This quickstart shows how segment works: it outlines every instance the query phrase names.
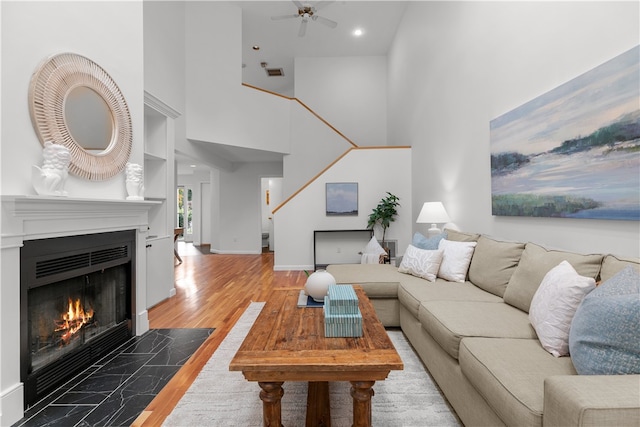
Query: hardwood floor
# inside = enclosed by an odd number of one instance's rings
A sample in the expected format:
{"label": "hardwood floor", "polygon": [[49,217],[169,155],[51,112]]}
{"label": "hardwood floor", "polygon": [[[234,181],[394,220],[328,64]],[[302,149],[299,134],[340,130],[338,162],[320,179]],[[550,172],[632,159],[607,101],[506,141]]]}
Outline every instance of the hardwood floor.
{"label": "hardwood floor", "polygon": [[195,379],[202,368],[244,311],[252,301],[264,301],[273,290],[280,289],[302,288],[306,280],[306,276],[303,271],[273,271],[273,253],[264,253],[260,255],[233,255],[209,254],[206,247],[198,248],[180,241],[178,249],[184,263],[175,266],[175,277],[176,295],[149,310],[150,328],[217,328],[213,333],[156,397],[132,425],[136,427],[160,426]]}

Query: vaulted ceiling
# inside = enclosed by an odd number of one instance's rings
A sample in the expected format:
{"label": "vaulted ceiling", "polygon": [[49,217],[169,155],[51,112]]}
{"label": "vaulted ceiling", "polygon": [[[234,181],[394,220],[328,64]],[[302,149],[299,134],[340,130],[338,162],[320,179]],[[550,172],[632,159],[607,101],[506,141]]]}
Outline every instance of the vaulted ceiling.
{"label": "vaulted ceiling", "polygon": [[[383,56],[387,54],[407,4],[406,1],[233,1],[242,8],[242,65],[242,77],[244,83],[288,96],[294,97],[294,58],[302,57]],[[229,162],[248,161],[279,161],[283,156],[274,153],[210,143],[209,152]],[[201,167],[193,160],[177,155],[178,174],[189,174]],[[315,17],[308,17],[304,36],[300,36],[303,16],[296,16],[300,5],[314,8]],[[282,69],[284,76],[268,77],[266,68]],[[289,18],[274,20],[270,17],[288,16]],[[337,23],[335,28],[325,24],[329,21]],[[363,31],[360,36],[353,35],[356,29]]]}

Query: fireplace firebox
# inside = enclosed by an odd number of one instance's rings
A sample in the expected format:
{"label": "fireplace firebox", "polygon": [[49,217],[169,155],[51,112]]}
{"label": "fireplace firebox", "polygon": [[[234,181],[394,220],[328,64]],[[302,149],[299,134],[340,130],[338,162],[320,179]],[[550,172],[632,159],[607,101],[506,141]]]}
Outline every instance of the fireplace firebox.
{"label": "fireplace firebox", "polygon": [[67,380],[131,337],[133,328],[132,313],[134,305],[135,230],[26,241],[21,251],[21,377],[25,391],[25,408],[36,402]]}

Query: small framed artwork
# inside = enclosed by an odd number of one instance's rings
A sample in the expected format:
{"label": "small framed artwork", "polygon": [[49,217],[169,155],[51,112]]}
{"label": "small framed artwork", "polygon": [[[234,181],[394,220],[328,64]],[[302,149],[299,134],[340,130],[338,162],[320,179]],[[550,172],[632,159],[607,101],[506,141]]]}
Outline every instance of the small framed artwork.
{"label": "small framed artwork", "polygon": [[326,183],[326,216],[358,216],[358,183]]}

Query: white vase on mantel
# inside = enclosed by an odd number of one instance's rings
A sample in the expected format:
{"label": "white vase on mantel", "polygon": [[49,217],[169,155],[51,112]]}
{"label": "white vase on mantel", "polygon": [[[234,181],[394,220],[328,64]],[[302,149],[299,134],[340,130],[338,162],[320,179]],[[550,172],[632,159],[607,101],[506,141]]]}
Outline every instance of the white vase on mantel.
{"label": "white vase on mantel", "polygon": [[327,295],[329,286],[336,284],[336,280],[330,273],[323,269],[319,269],[310,275],[307,279],[305,286],[305,291],[315,302],[323,302],[326,295]]}
{"label": "white vase on mantel", "polygon": [[39,195],[54,196],[66,196],[68,195],[64,188],[68,175],[68,169],[71,159],[71,155],[68,148],[64,146],[50,142],[45,142],[43,149],[43,163],[42,167],[32,165],[32,183],[36,191]]}
{"label": "white vase on mantel", "polygon": [[126,200],[144,200],[144,176],[143,167],[137,164],[133,163],[127,163],[125,168],[126,182],[126,190],[128,195]]}

